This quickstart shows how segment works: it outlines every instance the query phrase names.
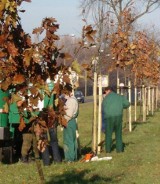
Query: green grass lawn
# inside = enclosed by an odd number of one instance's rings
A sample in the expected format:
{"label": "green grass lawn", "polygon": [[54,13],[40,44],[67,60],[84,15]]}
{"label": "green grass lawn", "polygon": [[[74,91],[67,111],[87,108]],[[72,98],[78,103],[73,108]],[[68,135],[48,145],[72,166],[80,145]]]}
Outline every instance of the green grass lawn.
{"label": "green grass lawn", "polygon": [[[123,131],[123,140],[125,145],[125,149],[124,153],[117,154],[114,148],[111,154],[113,160],[106,161],[84,162],[79,161],[71,164],[61,163],[63,164],[52,164],[51,166],[47,167],[42,166],[46,182],[46,184],[118,184],[160,184],[160,155],[159,157],[160,149],[160,122],[159,120],[160,112],[156,112],[153,117],[148,117],[145,123],[139,122],[133,123],[133,131],[130,133],[126,127]],[[19,162],[9,165],[1,163],[0,166],[0,184],[35,184],[40,183],[38,172],[35,163],[25,164]],[[80,113],[78,118],[78,122],[80,137],[80,141],[82,148],[82,153],[90,151],[91,147],[92,137],[93,104],[93,103],[85,103],[80,105]],[[62,132],[60,128],[58,128],[60,146],[62,146]],[[103,150],[99,157],[106,156],[105,152],[103,147],[102,151]],[[104,136],[103,134],[102,140]]]}

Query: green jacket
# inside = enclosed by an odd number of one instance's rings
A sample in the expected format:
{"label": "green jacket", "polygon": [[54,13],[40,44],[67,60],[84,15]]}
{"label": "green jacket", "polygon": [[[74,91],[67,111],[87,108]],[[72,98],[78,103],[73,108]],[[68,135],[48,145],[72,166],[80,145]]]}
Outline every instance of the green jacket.
{"label": "green jacket", "polygon": [[[8,98],[9,98],[9,91],[7,90],[8,91],[4,91],[0,89],[0,109],[3,110],[8,110],[8,105],[6,101],[3,99]],[[7,127],[8,125],[8,113],[1,113],[0,111],[0,127]],[[5,109],[6,106],[7,109]]]}
{"label": "green jacket", "polygon": [[20,123],[20,116],[16,102],[12,103],[11,102],[9,109],[9,123],[18,124]]}
{"label": "green jacket", "polygon": [[50,97],[47,95],[45,95],[44,100],[44,108],[53,107],[54,95],[52,93]]}
{"label": "green jacket", "polygon": [[129,107],[130,105],[130,103],[125,96],[120,95],[115,93],[116,92],[112,92],[110,93],[103,99],[102,106],[102,111],[104,115],[104,119],[109,118],[107,117],[121,116],[123,113],[123,109],[125,109]]}
{"label": "green jacket", "polygon": [[6,102],[4,99],[5,98],[9,98],[9,91],[4,91],[0,89],[0,108],[3,109]]}

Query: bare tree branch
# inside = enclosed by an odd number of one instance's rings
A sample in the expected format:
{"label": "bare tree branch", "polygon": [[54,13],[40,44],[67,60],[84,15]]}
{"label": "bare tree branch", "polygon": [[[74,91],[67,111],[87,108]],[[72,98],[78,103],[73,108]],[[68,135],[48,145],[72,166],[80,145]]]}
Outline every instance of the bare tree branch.
{"label": "bare tree branch", "polygon": [[140,13],[137,13],[137,14],[134,18],[131,23],[135,22],[138,19],[144,15],[152,12],[158,8],[159,8],[160,4],[160,0],[126,0],[82,0],[81,3],[81,8],[85,9],[85,13],[88,14],[93,10],[93,7],[95,7],[99,4],[96,3],[102,2],[105,6],[106,4],[106,8],[110,9],[112,12],[112,9],[119,23],[121,20],[121,13],[129,8],[130,8],[137,3],[138,3],[138,5],[143,3],[143,5]]}

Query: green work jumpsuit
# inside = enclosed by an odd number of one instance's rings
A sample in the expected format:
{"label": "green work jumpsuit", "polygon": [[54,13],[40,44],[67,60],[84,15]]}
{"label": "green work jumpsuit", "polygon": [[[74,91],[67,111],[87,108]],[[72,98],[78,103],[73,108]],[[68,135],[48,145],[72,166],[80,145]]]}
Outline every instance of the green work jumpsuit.
{"label": "green work jumpsuit", "polygon": [[104,114],[105,132],[105,148],[107,153],[111,152],[112,140],[112,135],[113,131],[115,131],[116,145],[116,150],[117,152],[121,152],[123,151],[122,134],[122,125],[123,109],[127,108],[131,105],[130,104],[126,97],[115,93],[114,92],[110,92],[103,100],[102,105],[102,110]]}
{"label": "green work jumpsuit", "polygon": [[[73,161],[77,160],[77,147],[78,149],[77,143],[76,132],[77,128],[77,124],[76,119],[78,115],[78,108],[77,111],[69,121],[68,120],[67,127],[65,127],[63,131],[63,135],[64,149],[65,161],[69,161],[73,162]],[[73,100],[77,101],[76,99]],[[78,102],[77,103],[78,105]]]}

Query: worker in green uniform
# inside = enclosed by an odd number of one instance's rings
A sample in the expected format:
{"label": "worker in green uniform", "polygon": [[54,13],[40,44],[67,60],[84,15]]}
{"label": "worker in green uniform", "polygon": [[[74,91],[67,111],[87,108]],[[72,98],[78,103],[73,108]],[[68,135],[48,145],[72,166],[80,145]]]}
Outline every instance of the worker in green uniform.
{"label": "worker in green uniform", "polygon": [[[25,84],[17,87],[16,88],[15,92],[12,93],[10,102],[9,113],[9,117],[10,131],[12,132],[12,136],[16,153],[17,158],[21,158],[21,161],[25,163],[28,163],[29,159],[29,153],[31,149],[31,146],[33,149],[35,158],[39,158],[39,152],[37,148],[37,143],[36,138],[32,130],[32,123],[29,121],[31,117],[31,114],[27,106],[27,100],[24,96],[25,92],[26,94],[27,88]],[[24,104],[26,104],[25,106],[24,108]]]}
{"label": "worker in green uniform", "polygon": [[[27,101],[27,108],[21,114],[22,118],[20,123],[24,124],[24,126],[21,130],[21,126],[19,126],[19,130],[22,132],[22,136],[23,140],[21,150],[21,161],[24,163],[28,163],[30,160],[30,151],[32,151],[33,151],[34,155],[34,159],[39,159],[40,157],[40,153],[37,147],[37,139],[34,130],[34,125],[35,123],[36,125],[38,116],[42,107],[43,102],[43,99],[40,99],[39,94],[38,96],[39,91],[37,87],[37,92],[38,104],[36,105],[32,103],[33,96],[31,92],[30,93],[31,88],[28,88],[27,95],[28,96]],[[33,161],[33,156],[32,159]],[[31,149],[32,147],[32,150]]]}
{"label": "worker in green uniform", "polygon": [[[53,81],[49,80],[48,78],[47,82],[45,79],[41,78],[42,83],[41,84],[41,88],[38,89],[39,96],[41,96],[41,99],[38,100],[38,102],[37,106],[33,105],[33,104],[31,105],[32,109],[32,113],[30,114],[32,114],[36,111],[33,109],[38,109],[37,114],[39,120],[41,121],[45,121],[46,125],[47,125],[46,130],[43,130],[41,134],[41,138],[45,139],[48,143],[49,144],[45,145],[45,149],[40,149],[42,157],[43,164],[46,166],[50,165],[51,163],[50,156],[52,156],[54,162],[61,162],[61,158],[59,150],[57,135],[57,128],[56,123],[52,119],[49,124],[48,121],[49,116],[48,111],[53,110],[54,108],[54,95],[53,91],[54,85]],[[39,143],[39,140],[38,141]]]}
{"label": "worker in green uniform", "polygon": [[[42,153],[42,156],[43,164],[46,166],[51,164],[50,156],[50,152],[52,157],[52,158],[55,164],[61,162],[61,157],[58,143],[57,132],[57,122],[50,117],[49,119],[49,115],[50,116],[48,112],[45,117],[45,115],[43,115],[45,121],[46,121],[48,128],[48,132],[44,133],[44,135],[43,136],[48,139],[49,144],[47,145],[46,145],[45,149]],[[54,92],[53,94],[54,85],[53,81],[52,81],[49,79],[47,79],[46,84],[47,86],[45,87],[44,94],[44,108],[48,110],[46,111],[54,110]],[[42,114],[45,114],[43,111]],[[50,148],[52,149],[49,149]]]}
{"label": "worker in green uniform", "polygon": [[10,102],[9,107],[9,115],[8,117],[9,121],[9,125],[10,129],[11,137],[13,140],[13,147],[15,150],[15,154],[16,158],[19,158],[21,155],[22,136],[22,134],[23,133],[19,132],[18,128],[20,121],[20,116],[17,103],[23,99],[17,94],[16,93],[12,93]]}
{"label": "worker in green uniform", "polygon": [[122,152],[124,151],[122,139],[122,127],[123,109],[129,108],[130,104],[126,97],[115,93],[110,86],[109,86],[105,88],[106,97],[103,100],[102,105],[102,109],[104,117],[105,129],[105,148],[107,153],[109,153],[111,152],[112,140],[112,135],[113,131],[115,131],[116,145],[116,151],[118,152]]}
{"label": "worker in green uniform", "polygon": [[[24,111],[22,115],[22,119],[23,118],[21,121],[24,121],[24,128],[21,130],[19,126],[19,130],[22,131],[22,137],[23,139],[21,151],[21,161],[25,163],[28,163],[30,160],[29,154],[31,150],[31,148],[32,148],[34,155],[34,159],[39,159],[40,155],[39,156],[39,151],[37,147],[37,141],[35,133],[34,134],[33,124],[36,119],[36,117],[34,120],[33,115],[34,114],[32,114],[28,111]],[[32,121],[29,120],[33,119],[32,120]],[[21,123],[23,122],[19,122]]]}
{"label": "worker in green uniform", "polygon": [[65,107],[65,113],[64,118],[65,118],[67,122],[67,126],[63,128],[63,139],[64,149],[65,161],[68,162],[72,162],[77,160],[77,142],[76,133],[77,127],[76,118],[78,117],[78,113],[79,109],[78,103],[75,97],[73,96],[72,91],[72,87],[70,86],[68,86],[64,92],[64,96],[66,100]]}

